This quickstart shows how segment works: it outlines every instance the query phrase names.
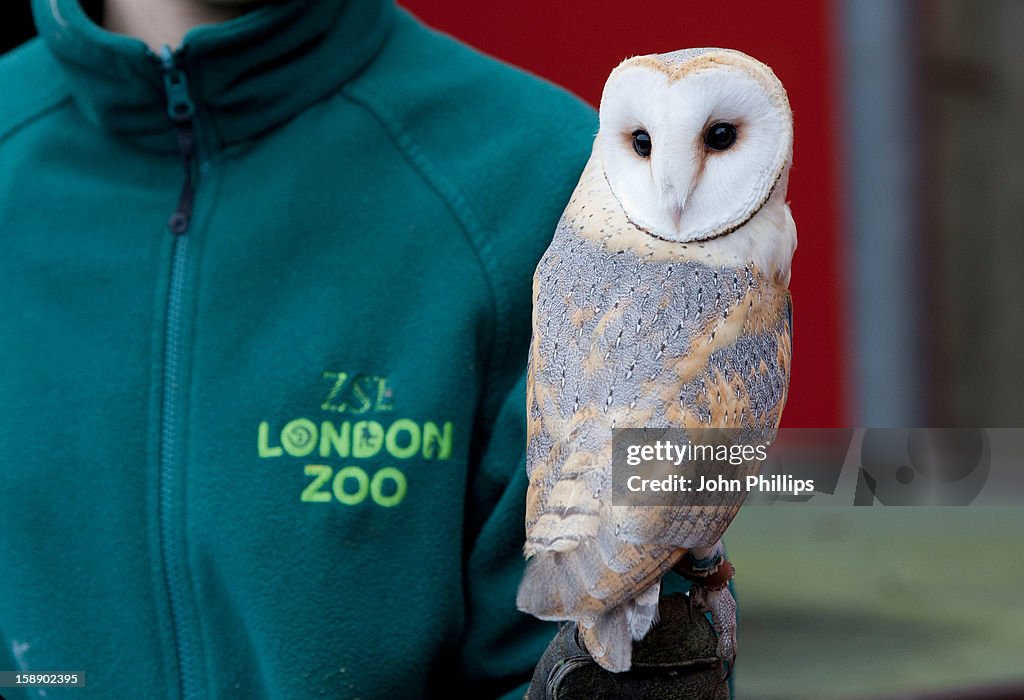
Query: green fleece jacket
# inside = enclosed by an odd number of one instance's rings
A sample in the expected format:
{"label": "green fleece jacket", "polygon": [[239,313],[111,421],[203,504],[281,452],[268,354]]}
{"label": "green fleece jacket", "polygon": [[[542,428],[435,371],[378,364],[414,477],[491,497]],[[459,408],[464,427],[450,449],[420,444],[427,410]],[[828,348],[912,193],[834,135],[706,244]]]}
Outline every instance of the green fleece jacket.
{"label": "green fleece jacket", "polygon": [[[0,496],[0,671],[81,671],[85,688],[47,692],[48,698],[416,698],[468,687],[472,698],[520,692],[554,630],[516,611],[525,493],[524,383],[533,272],[588,155],[597,119],[577,99],[429,30],[385,0],[296,0],[272,4],[228,23],[193,30],[173,53],[154,54],[139,41],[100,30],[75,0],[36,0],[40,37],[0,60]],[[2,689],[6,698],[38,697],[36,690]]]}

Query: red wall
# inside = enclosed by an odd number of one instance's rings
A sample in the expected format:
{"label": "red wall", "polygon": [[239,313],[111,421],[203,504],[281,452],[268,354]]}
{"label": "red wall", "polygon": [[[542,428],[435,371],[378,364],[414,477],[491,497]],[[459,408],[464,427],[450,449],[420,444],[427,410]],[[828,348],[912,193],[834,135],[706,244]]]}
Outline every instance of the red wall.
{"label": "red wall", "polygon": [[654,0],[644,3],[587,2],[561,3],[539,0],[513,2],[404,0],[403,4],[422,20],[488,53],[562,85],[596,106],[606,77],[621,60],[631,55],[664,52],[686,47],[717,46],[739,49],[770,65],[787,87],[795,118],[795,155],[788,193],[800,236],[791,285],[794,301],[794,352],[791,388],[783,423],[787,427],[841,427],[850,421],[844,389],[846,367],[841,345],[845,329],[838,202],[835,57],[831,2],[733,0],[727,4]]}

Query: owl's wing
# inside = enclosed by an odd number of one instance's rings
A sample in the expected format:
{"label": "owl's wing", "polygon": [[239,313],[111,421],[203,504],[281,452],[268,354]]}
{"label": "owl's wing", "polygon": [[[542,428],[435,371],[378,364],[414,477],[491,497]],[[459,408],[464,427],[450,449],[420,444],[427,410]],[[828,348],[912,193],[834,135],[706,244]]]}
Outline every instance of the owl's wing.
{"label": "owl's wing", "polygon": [[652,587],[690,547],[711,545],[720,538],[742,503],[742,494],[727,493],[705,506],[612,506],[611,433],[616,427],[733,428],[750,444],[773,440],[785,400],[789,377],[791,324],[789,295],[782,281],[768,279],[752,266],[731,268],[607,247],[563,220],[534,277],[534,328],[528,380],[528,491],[525,553],[530,560],[518,600],[521,608],[541,618],[589,620]]}

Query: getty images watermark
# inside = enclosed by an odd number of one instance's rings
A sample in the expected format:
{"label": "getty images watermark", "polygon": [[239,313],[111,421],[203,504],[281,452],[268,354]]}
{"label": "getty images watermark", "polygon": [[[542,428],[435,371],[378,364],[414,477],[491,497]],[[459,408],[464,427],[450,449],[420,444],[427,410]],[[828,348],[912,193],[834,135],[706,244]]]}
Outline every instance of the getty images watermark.
{"label": "getty images watermark", "polygon": [[1024,505],[1024,429],[782,429],[775,435],[749,428],[743,430],[617,429],[613,431],[612,505],[654,506],[681,505],[733,507],[740,502],[750,505],[807,503],[813,505]]}

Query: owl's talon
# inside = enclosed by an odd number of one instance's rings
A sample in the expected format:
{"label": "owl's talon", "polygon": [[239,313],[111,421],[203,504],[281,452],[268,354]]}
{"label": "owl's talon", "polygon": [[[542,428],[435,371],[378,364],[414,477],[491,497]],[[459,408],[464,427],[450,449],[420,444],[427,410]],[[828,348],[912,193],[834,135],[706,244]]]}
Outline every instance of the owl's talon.
{"label": "owl's talon", "polygon": [[720,680],[721,683],[727,682],[733,673],[734,671],[736,660],[736,656],[734,653],[728,660],[722,659],[725,671]]}
{"label": "owl's talon", "polygon": [[712,620],[714,628],[718,637],[717,654],[724,662],[728,660],[731,667],[735,660],[737,647],[736,638],[736,603],[727,587],[720,590],[707,591],[706,596],[708,607],[712,615]]}

